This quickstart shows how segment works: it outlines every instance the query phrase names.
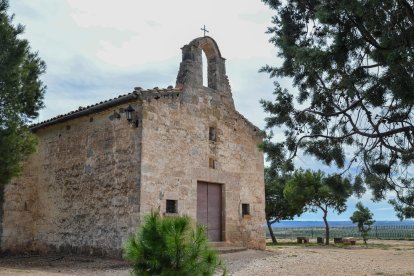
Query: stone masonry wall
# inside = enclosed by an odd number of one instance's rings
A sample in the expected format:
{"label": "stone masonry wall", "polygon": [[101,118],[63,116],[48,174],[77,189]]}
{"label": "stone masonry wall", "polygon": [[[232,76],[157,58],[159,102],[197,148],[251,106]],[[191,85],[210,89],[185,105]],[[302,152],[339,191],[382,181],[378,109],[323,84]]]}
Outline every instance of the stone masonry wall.
{"label": "stone masonry wall", "polygon": [[[233,109],[223,104],[217,91],[205,87],[192,90],[188,88],[181,94],[180,98],[163,98],[156,100],[144,101],[142,117],[143,132],[142,163],[141,179],[142,183],[141,198],[141,211],[143,216],[155,209],[165,214],[166,206],[166,199],[178,200],[178,214],[183,215],[188,215],[196,221],[197,207],[197,181],[203,181],[223,184],[223,209],[224,213],[223,236],[224,241],[254,248],[265,248],[264,230],[263,226],[265,221],[264,203],[263,155],[256,146],[262,141],[258,131],[248,123]],[[241,203],[250,203],[250,216],[241,217]],[[217,133],[217,142],[209,142],[209,127],[216,127]],[[216,169],[209,168],[209,158],[214,158],[216,162]]]}
{"label": "stone masonry wall", "polygon": [[[120,105],[64,122],[47,124],[37,130],[39,141],[38,151],[27,162],[22,176],[13,180],[4,190],[3,216],[1,240],[1,251],[21,252],[34,251],[55,251],[120,256],[122,243],[138,226],[143,216],[156,209],[165,214],[167,199],[177,200],[179,215],[188,215],[196,221],[197,211],[197,185],[199,181],[221,184],[223,206],[222,237],[225,242],[261,249],[265,248],[265,216],[263,155],[258,148],[261,138],[259,131],[235,110],[230,87],[225,71],[225,62],[214,40],[208,36],[196,39],[182,48],[183,56],[174,93],[157,89],[145,92],[139,89],[132,94],[139,99]],[[122,110],[130,104],[136,111],[139,127],[128,123]],[[201,54],[204,50],[208,59],[208,87],[202,87],[202,71]],[[216,141],[209,141],[209,127],[216,128]],[[250,215],[242,216],[242,204],[250,204]],[[210,159],[215,160],[215,168],[209,168]]]}
{"label": "stone masonry wall", "polygon": [[[121,119],[114,115],[114,111],[119,112],[119,108],[125,108],[128,103],[105,111],[54,125],[38,130],[39,144],[37,153],[31,156],[26,165],[22,176],[7,185],[4,192],[2,249],[17,253],[31,251],[56,251],[104,255],[120,255],[122,242],[128,235],[134,231],[139,222],[140,151],[141,137],[140,129],[130,125],[121,112]],[[138,104],[133,104],[135,109],[139,110]]]}

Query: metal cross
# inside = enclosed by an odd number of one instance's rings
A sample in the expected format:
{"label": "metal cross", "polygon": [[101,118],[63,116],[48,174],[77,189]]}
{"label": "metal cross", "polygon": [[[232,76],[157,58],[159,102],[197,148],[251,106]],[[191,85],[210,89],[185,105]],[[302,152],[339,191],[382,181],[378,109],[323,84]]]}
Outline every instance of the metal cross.
{"label": "metal cross", "polygon": [[204,31],[204,38],[206,35],[206,31],[207,33],[210,32],[206,29],[205,24],[203,28],[200,29],[203,31]]}

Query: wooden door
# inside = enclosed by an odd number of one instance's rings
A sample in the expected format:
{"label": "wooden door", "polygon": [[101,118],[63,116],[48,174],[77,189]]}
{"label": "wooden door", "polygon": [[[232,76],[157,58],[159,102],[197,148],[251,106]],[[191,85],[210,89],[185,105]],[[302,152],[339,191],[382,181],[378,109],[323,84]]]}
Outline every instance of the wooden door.
{"label": "wooden door", "polygon": [[207,230],[208,237],[210,241],[221,241],[222,223],[222,186],[218,184],[202,182],[198,182],[197,189],[197,222],[206,226]]}

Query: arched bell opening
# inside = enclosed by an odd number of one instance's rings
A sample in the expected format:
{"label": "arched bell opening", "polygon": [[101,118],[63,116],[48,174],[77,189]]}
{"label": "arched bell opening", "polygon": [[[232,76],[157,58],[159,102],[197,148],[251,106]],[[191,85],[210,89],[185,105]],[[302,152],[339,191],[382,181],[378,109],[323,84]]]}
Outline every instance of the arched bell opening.
{"label": "arched bell opening", "polygon": [[201,37],[194,40],[182,48],[183,54],[183,59],[180,66],[180,70],[177,79],[177,87],[183,87],[187,84],[197,87],[203,86],[208,87],[214,90],[219,90],[224,91],[229,89],[228,83],[225,70],[225,59],[221,57],[221,54],[215,41],[210,37]]}
{"label": "arched bell opening", "polygon": [[202,83],[204,87],[209,87],[208,68],[208,60],[206,55],[204,51],[202,51],[202,57],[201,62],[202,60]]}

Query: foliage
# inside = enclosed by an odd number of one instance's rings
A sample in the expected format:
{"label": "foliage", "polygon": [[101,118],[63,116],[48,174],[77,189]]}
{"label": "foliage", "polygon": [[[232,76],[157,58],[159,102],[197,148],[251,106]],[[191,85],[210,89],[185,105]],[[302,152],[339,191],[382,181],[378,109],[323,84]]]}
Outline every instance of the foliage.
{"label": "foliage", "polygon": [[157,213],[152,213],[145,218],[145,222],[137,231],[135,235],[130,237],[124,245],[124,258],[132,262],[134,275],[178,275],[182,276],[189,275],[212,275],[221,264],[216,252],[209,248],[205,231],[203,226],[199,225],[194,229],[192,227],[190,217],[162,217]]}
{"label": "foliage", "polygon": [[265,168],[265,205],[266,219],[268,226],[270,234],[272,238],[273,243],[276,243],[277,241],[273,233],[272,224],[281,220],[290,220],[294,218],[294,216],[301,214],[303,210],[300,208],[294,208],[284,196],[283,192],[288,179],[289,179],[289,175],[287,174],[280,175],[276,172],[270,168]]}
{"label": "foliage", "polygon": [[359,232],[360,232],[365,244],[366,245],[367,245],[368,235],[372,225],[374,224],[373,215],[368,208],[364,206],[360,201],[356,205],[356,210],[350,218],[353,223],[357,224]]}
{"label": "foliage", "polygon": [[349,180],[338,175],[325,176],[321,171],[316,172],[299,170],[294,172],[292,178],[288,181],[284,190],[284,195],[289,202],[298,209],[302,208],[306,211],[315,212],[320,209],[323,213],[323,219],[325,224],[326,234],[326,244],[329,244],[329,227],[327,219],[327,214],[329,209],[335,210],[338,214],[344,212],[347,208],[346,203],[347,199],[352,193],[352,186]]}
{"label": "foliage", "polygon": [[0,0],[0,107],[0,186],[8,183],[12,177],[18,175],[21,169],[21,162],[31,153],[35,150],[36,140],[27,129],[26,124],[32,119],[38,116],[38,111],[43,105],[42,101],[45,87],[38,77],[45,72],[45,63],[39,58],[37,53],[31,52],[28,41],[17,37],[23,33],[24,28],[22,25],[12,26],[13,16],[7,15],[8,4],[8,0]]}
{"label": "foliage", "polygon": [[264,147],[272,159],[282,159],[278,154],[285,148],[290,152],[289,161],[300,152],[314,156],[329,165],[333,164],[346,170],[352,167],[358,168],[358,174],[371,189],[375,200],[384,199],[388,190],[397,194],[397,199],[391,202],[401,218],[414,217],[414,179],[410,173],[414,166],[414,27],[414,0],[340,0],[336,1],[318,0],[305,1],[301,0],[262,0],[276,13],[267,32],[272,35],[270,42],[278,48],[278,55],[283,61],[282,65],[277,67],[266,65],[260,70],[269,73],[272,78],[290,78],[298,92],[294,94],[275,82],[275,102],[262,101],[263,109],[271,115],[267,119],[267,129],[284,126],[286,139],[280,143],[265,143]]}

